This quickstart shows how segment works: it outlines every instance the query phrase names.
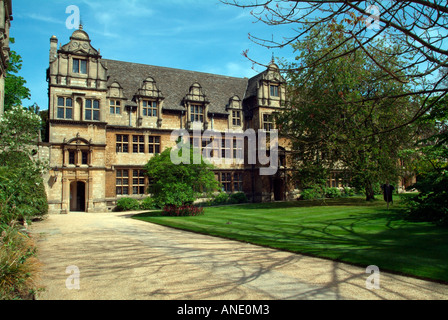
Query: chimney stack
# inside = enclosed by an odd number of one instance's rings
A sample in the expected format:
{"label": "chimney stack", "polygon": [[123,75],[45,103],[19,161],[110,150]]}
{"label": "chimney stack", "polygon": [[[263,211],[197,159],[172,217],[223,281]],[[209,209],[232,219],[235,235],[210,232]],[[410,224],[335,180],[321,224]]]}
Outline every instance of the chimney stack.
{"label": "chimney stack", "polygon": [[57,49],[58,41],[57,37],[53,35],[50,40],[50,63],[57,59]]}

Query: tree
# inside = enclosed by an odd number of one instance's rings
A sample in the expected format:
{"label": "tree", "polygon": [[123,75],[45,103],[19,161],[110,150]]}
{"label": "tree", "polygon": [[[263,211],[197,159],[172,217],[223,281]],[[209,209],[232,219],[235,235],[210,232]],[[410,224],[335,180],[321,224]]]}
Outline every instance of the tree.
{"label": "tree", "polygon": [[[371,64],[383,69],[380,80],[393,80],[403,83],[420,83],[411,87],[409,91],[403,94],[414,97],[414,101],[419,101],[419,107],[402,119],[381,130],[378,134],[392,131],[415,122],[429,111],[435,103],[447,94],[448,89],[440,85],[448,78],[446,72],[440,79],[432,76],[448,66],[448,50],[446,44],[448,37],[448,9],[447,2],[443,0],[423,1],[342,1],[262,0],[220,0],[227,4],[246,9],[251,9],[251,13],[255,19],[274,27],[280,25],[291,25],[292,36],[278,35],[270,37],[248,35],[253,41],[270,49],[286,47],[292,44],[306,42],[312,30],[336,23],[341,27],[337,29],[346,35],[345,42],[335,42],[330,45],[328,50],[318,55],[314,54],[304,64],[293,66],[297,70],[311,70],[353,54],[364,54]],[[400,44],[399,50],[381,52],[385,60],[396,61],[400,56],[402,65],[385,65],[376,59],[376,54],[382,51],[377,48],[378,39],[385,35],[390,39],[391,43]],[[401,98],[394,92],[383,92],[383,98]],[[365,96],[364,101],[368,102],[369,98]],[[348,41],[353,45],[347,46]],[[379,80],[372,77],[372,81]],[[255,63],[261,63],[250,59]]]}
{"label": "tree", "polygon": [[409,199],[408,204],[411,217],[421,220],[434,222],[444,225],[448,225],[448,118],[448,111],[446,107],[448,100],[446,97],[433,106],[430,112],[419,120],[425,127],[431,129],[425,131],[421,138],[417,143],[415,148],[409,151],[417,161],[418,182],[410,187],[418,190],[419,194]]}
{"label": "tree", "polygon": [[[18,74],[22,67],[22,58],[15,51],[11,50],[8,65],[6,72],[5,81],[5,99],[4,101],[5,111],[10,110],[14,106],[22,106],[22,99],[30,99],[30,90],[25,86],[26,80]],[[15,43],[14,38],[10,38],[10,41],[13,45],[14,41]]]}
{"label": "tree", "polygon": [[[172,162],[170,156],[172,148],[168,148],[161,153],[156,155],[150,159],[145,167],[146,173],[150,180],[149,192],[152,194],[156,204],[160,207],[167,205],[172,205],[179,206],[187,204],[191,204],[203,193],[209,194],[218,189],[219,183],[215,178],[211,165],[205,163],[202,158],[200,164],[186,164],[182,163],[177,165]],[[189,153],[192,157],[193,150],[192,148]],[[181,149],[181,153],[185,149]]]}
{"label": "tree", "polygon": [[36,143],[41,124],[41,120],[39,116],[21,107],[13,107],[0,118],[0,224],[5,225],[13,225],[19,220],[25,220],[33,216],[42,215],[46,214],[48,208],[46,196],[43,186],[42,174],[47,164],[35,158],[37,151]]}
{"label": "tree", "polygon": [[[282,124],[282,133],[288,137],[291,142],[299,181],[302,181],[303,187],[321,182],[333,170],[344,171],[351,179],[352,185],[365,190],[366,200],[374,199],[375,185],[388,180],[397,182],[401,170],[399,163],[402,150],[415,139],[415,128],[408,126],[402,126],[384,134],[386,128],[399,126],[401,120],[414,112],[418,102],[406,95],[411,85],[387,77],[388,72],[370,60],[366,52],[353,52],[339,59],[334,59],[307,69],[297,68],[301,64],[308,64],[319,56],[329,53],[337,55],[356,45],[356,39],[348,36],[337,22],[311,30],[306,41],[293,44],[298,55],[294,63],[285,63],[286,74],[289,102],[285,110],[277,115],[277,121]],[[396,68],[402,63],[397,56],[392,60],[389,54],[402,49],[398,46],[391,45],[388,38],[376,40],[375,60],[401,77],[401,72]],[[333,49],[338,43],[338,50]],[[391,95],[395,98],[384,98]]]}

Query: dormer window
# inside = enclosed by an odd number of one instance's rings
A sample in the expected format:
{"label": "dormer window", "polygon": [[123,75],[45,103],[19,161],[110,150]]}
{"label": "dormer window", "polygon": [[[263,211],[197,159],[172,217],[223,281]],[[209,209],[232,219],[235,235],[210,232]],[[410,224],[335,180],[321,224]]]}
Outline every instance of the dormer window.
{"label": "dormer window", "polygon": [[121,114],[121,101],[119,100],[110,100],[110,114],[117,114],[117,115]]}
{"label": "dormer window", "polygon": [[143,116],[157,117],[157,110],[158,108],[157,101],[153,101],[143,100]]}
{"label": "dormer window", "polygon": [[241,126],[241,111],[232,111],[232,122],[233,126]]}
{"label": "dormer window", "polygon": [[191,122],[204,122],[204,107],[201,105],[191,105],[190,110],[190,118]]}
{"label": "dormer window", "polygon": [[270,95],[274,97],[279,97],[279,86],[277,85],[270,85]]}
{"label": "dormer window", "polygon": [[74,57],[73,62],[73,73],[78,74],[87,74],[87,60],[79,59],[75,59]]}

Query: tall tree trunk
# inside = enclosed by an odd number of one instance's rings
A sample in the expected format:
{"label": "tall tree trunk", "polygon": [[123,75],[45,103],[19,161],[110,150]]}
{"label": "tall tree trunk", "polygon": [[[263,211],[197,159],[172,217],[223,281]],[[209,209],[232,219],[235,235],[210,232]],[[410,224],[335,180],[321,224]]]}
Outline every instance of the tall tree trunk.
{"label": "tall tree trunk", "polygon": [[375,198],[373,187],[371,182],[369,181],[367,181],[365,185],[366,202],[367,201],[374,200]]}

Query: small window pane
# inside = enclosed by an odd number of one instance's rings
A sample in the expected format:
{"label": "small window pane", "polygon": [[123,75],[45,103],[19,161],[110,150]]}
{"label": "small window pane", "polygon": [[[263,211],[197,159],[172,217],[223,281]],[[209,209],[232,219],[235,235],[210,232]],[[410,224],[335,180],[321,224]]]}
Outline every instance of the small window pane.
{"label": "small window pane", "polygon": [[85,60],[81,60],[81,71],[79,71],[83,74],[87,74],[87,61]]}
{"label": "small window pane", "polygon": [[73,73],[79,73],[79,59],[73,59]]}
{"label": "small window pane", "polygon": [[58,108],[57,117],[61,119],[65,118],[64,117],[64,108]]}

